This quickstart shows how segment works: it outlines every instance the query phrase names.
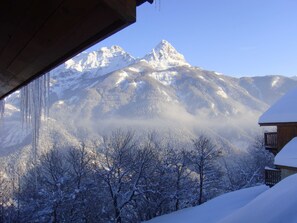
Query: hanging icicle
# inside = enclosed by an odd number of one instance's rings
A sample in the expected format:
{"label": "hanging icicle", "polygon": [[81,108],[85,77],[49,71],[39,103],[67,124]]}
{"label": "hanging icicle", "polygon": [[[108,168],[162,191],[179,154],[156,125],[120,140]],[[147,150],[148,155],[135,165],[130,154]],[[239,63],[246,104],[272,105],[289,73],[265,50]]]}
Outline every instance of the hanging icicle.
{"label": "hanging icicle", "polygon": [[161,0],[154,0],[155,6],[155,8],[159,11],[161,11]]}
{"label": "hanging icicle", "polygon": [[49,107],[48,109],[49,89],[50,75],[47,73],[25,86],[21,90],[21,108],[22,122],[26,127],[31,126],[32,128],[32,142],[33,158],[36,165],[37,158],[37,150],[40,133],[41,121],[43,117],[47,117],[48,115]]}
{"label": "hanging icicle", "polygon": [[5,106],[5,99],[1,100],[0,101],[0,123],[1,121],[2,120],[4,116]]}

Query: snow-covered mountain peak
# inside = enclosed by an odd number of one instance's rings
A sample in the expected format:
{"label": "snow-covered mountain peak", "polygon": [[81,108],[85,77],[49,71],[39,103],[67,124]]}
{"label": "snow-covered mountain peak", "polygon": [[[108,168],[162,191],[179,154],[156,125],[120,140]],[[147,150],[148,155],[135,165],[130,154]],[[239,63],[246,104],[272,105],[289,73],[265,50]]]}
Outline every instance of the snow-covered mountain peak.
{"label": "snow-covered mountain peak", "polygon": [[74,57],[52,71],[51,78],[52,78],[51,85],[51,90],[58,95],[63,95],[64,89],[76,89],[81,83],[80,79],[91,80],[96,77],[101,76],[114,71],[119,70],[136,62],[136,59],[126,52],[119,46],[113,46],[109,47],[103,47],[99,50],[88,52],[83,52]]}
{"label": "snow-covered mountain peak", "polygon": [[145,60],[149,63],[155,68],[161,68],[161,69],[179,66],[189,65],[186,61],[183,55],[178,52],[168,41],[164,40],[162,40],[151,52],[144,57],[144,61]]}
{"label": "snow-covered mountain peak", "polygon": [[163,51],[165,52],[178,53],[176,49],[166,40],[161,40],[161,41],[154,49],[157,53],[157,51],[159,52]]}
{"label": "snow-covered mountain peak", "polygon": [[120,69],[131,64],[135,61],[134,57],[133,57],[122,49],[121,47],[117,46],[112,46],[110,47],[103,47],[97,51],[88,52],[84,52],[65,62],[64,67],[64,68],[69,69],[73,69],[80,72],[84,72],[89,70],[107,67],[111,65],[116,68],[112,70]]}
{"label": "snow-covered mountain peak", "polygon": [[103,47],[99,50],[97,51],[102,53],[105,54],[113,54],[117,53],[124,54],[126,53],[120,46],[114,45],[110,47]]}

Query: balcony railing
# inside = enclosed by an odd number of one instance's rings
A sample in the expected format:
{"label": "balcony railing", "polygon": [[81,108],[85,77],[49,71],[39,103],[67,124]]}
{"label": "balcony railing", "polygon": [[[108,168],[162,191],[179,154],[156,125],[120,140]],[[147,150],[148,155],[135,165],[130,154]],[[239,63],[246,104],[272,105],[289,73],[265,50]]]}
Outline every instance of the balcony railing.
{"label": "balcony railing", "polygon": [[265,184],[271,187],[273,186],[281,180],[281,171],[279,169],[265,168]]}
{"label": "balcony railing", "polygon": [[277,133],[275,132],[271,132],[267,133],[264,133],[265,143],[266,150],[267,149],[277,149]]}

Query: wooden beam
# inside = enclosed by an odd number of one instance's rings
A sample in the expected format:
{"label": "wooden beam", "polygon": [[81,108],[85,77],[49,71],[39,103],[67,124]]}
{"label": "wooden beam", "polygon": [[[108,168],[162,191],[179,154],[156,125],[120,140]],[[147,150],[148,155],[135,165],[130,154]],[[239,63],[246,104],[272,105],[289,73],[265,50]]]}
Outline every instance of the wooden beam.
{"label": "wooden beam", "polygon": [[297,124],[297,122],[276,122],[274,123],[257,123],[261,126],[277,126],[281,125],[292,126],[296,126]]}
{"label": "wooden beam", "polygon": [[[5,32],[3,36],[0,32],[0,74],[2,77],[0,79],[0,99],[11,93],[21,86],[25,85],[37,77],[59,65],[76,54],[120,30],[134,22],[136,15],[136,0],[84,0],[83,5],[81,0],[57,0],[47,1],[29,0],[25,1],[17,0],[10,3],[6,1],[9,10],[0,9],[0,25],[4,27]],[[6,24],[4,18],[10,22]],[[23,11],[19,10],[23,7]],[[15,14],[18,14],[14,19]]]}
{"label": "wooden beam", "polygon": [[[29,1],[30,3],[24,8],[22,14],[18,15],[19,10],[12,11],[12,16],[6,13],[4,7],[0,13],[5,14],[2,16],[6,16],[6,20],[11,21],[15,15],[20,21],[16,24],[8,24],[8,26],[11,26],[14,30],[13,34],[9,34],[11,35],[9,40],[3,48],[0,53],[1,67],[6,69],[11,65],[17,56],[18,56],[44,25],[61,4],[62,0],[53,0],[46,3],[43,1]],[[19,5],[23,5],[23,2],[27,1],[12,1],[16,4],[11,5],[17,9],[18,9]],[[21,2],[22,4],[18,4]]]}
{"label": "wooden beam", "polygon": [[131,23],[134,23],[136,20],[136,0],[103,0],[105,3],[107,5],[117,13],[117,14],[121,15],[122,19]]}

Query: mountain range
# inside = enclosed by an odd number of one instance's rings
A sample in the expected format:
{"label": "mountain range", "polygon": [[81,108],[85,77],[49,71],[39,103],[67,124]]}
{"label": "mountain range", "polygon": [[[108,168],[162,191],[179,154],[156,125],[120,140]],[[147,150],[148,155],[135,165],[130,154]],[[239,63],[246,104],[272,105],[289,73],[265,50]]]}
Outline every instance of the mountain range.
{"label": "mountain range", "polygon": [[[41,139],[41,145],[48,145],[53,139],[64,145],[76,144],[83,140],[95,138],[117,128],[132,128],[140,132],[146,132],[155,130],[163,132],[179,140],[186,140],[202,133],[208,134],[213,138],[219,139],[222,144],[235,149],[245,149],[261,131],[257,124],[258,117],[273,103],[289,90],[297,86],[297,79],[281,76],[269,76],[236,78],[190,65],[183,56],[168,42],[163,40],[149,53],[142,58],[135,58],[118,46],[105,47],[93,52],[84,52],[74,57],[50,72],[50,115],[48,121],[43,124]],[[30,148],[30,130],[26,131],[21,128],[19,102],[20,93],[17,92],[6,98],[6,106],[5,117],[0,129],[0,155],[8,156]]]}

